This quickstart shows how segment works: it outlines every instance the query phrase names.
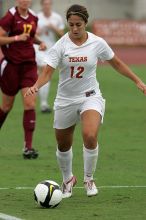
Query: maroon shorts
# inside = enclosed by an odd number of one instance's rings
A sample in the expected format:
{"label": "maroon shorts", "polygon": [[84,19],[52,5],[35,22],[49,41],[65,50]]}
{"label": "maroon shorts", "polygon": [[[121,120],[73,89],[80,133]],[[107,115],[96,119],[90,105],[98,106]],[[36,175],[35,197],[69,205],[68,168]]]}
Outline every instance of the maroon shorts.
{"label": "maroon shorts", "polygon": [[10,96],[15,96],[20,89],[30,87],[35,83],[38,77],[37,72],[37,68],[36,63],[27,62],[25,63],[17,64],[11,63],[3,59],[0,65],[0,87],[3,93]]}

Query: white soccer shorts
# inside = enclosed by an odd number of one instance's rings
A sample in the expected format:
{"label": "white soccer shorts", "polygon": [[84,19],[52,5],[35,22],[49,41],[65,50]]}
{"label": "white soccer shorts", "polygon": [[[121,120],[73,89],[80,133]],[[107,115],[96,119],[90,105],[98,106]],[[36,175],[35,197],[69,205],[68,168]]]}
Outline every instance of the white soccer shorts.
{"label": "white soccer shorts", "polygon": [[91,96],[85,99],[82,103],[78,104],[74,104],[63,107],[59,109],[59,108],[56,109],[54,115],[54,123],[53,127],[57,129],[64,129],[72,126],[76,124],[80,121],[80,115],[87,110],[95,110],[100,113],[100,114],[102,118],[102,124],[105,110],[105,99],[104,99],[100,96],[101,97],[93,96],[95,97]]}

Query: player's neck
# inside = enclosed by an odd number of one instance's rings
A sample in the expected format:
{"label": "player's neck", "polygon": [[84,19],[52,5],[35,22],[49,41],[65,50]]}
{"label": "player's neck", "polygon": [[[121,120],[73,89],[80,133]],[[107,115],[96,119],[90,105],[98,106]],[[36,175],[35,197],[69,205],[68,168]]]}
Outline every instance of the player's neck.
{"label": "player's neck", "polygon": [[23,9],[18,7],[18,11],[21,16],[23,17],[27,17],[28,15],[28,9]]}
{"label": "player's neck", "polygon": [[69,32],[69,37],[73,43],[74,43],[79,46],[80,46],[86,42],[88,38],[88,33],[86,32],[85,31],[84,35],[79,38],[74,38]]}

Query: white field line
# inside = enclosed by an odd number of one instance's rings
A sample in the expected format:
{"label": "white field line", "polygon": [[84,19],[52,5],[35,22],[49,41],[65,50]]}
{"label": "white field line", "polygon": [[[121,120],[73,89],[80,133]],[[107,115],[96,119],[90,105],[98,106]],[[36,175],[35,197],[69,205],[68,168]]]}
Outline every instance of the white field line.
{"label": "white field line", "polygon": [[[142,186],[138,185],[122,185],[124,186],[118,185],[120,186],[114,185],[113,186],[111,185],[109,186],[100,186],[97,188],[104,188],[108,189],[117,188],[146,188],[146,185],[140,185]],[[22,220],[22,219],[12,216],[4,214],[5,213],[0,213],[0,220]],[[13,187],[15,188],[11,187],[0,187],[0,190],[8,190],[12,189],[17,190],[26,190],[31,189],[31,190],[35,188],[31,187],[24,187],[18,186],[20,187]],[[74,187],[77,189],[81,189],[85,187],[78,186],[80,187]]]}
{"label": "white field line", "polygon": [[[119,185],[120,186],[115,185],[111,186],[111,185],[109,186],[100,186],[97,188],[105,188],[109,189],[114,188],[146,188],[146,185],[140,185],[142,186],[138,185],[126,185],[128,186],[124,185],[123,186]],[[22,220],[22,219],[12,216],[4,214],[5,213],[0,213],[0,220]],[[8,190],[12,189],[17,190],[26,190],[31,189],[31,190],[35,188],[31,187],[24,187],[18,186],[20,187],[13,187],[15,188],[11,187],[0,187],[0,190]],[[78,186],[80,187],[74,187],[77,189],[81,189],[85,187]]]}
{"label": "white field line", "polygon": [[0,213],[0,219],[3,220],[22,220],[22,219],[9,215],[3,214],[5,213]]}
{"label": "white field line", "polygon": [[[120,186],[116,185],[112,185],[114,186],[110,185],[110,186],[98,186],[96,187],[100,189],[101,188],[105,188],[109,189],[114,188],[146,188],[146,187],[144,184],[143,186],[141,185],[142,186],[134,185],[127,185],[129,186],[123,185],[124,186],[118,185]],[[77,188],[85,188],[83,187],[74,187]]]}
{"label": "white field line", "polygon": [[[106,185],[108,186],[98,186],[99,190],[101,188],[105,188],[109,189],[116,188],[114,189],[119,188],[146,188],[146,185],[108,185],[110,186]],[[31,190],[35,188],[33,187],[23,187],[20,186],[16,187],[0,187],[0,190],[12,190],[10,189],[15,190]],[[77,186],[79,187],[75,187],[73,188],[80,189],[85,188],[82,186]]]}

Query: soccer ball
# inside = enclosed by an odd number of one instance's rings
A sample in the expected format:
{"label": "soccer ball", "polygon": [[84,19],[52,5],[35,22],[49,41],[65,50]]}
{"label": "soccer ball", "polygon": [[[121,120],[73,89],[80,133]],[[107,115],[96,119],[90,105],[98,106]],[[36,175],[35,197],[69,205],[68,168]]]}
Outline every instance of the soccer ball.
{"label": "soccer ball", "polygon": [[58,206],[62,199],[62,193],[60,189],[60,186],[55,182],[51,180],[46,180],[42,182],[38,183],[34,190],[34,197],[36,202],[41,206],[47,208],[53,208],[57,206]]}

